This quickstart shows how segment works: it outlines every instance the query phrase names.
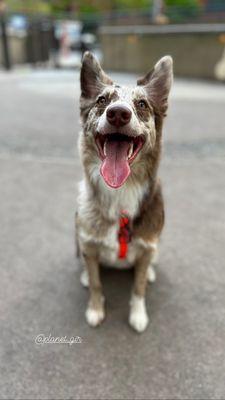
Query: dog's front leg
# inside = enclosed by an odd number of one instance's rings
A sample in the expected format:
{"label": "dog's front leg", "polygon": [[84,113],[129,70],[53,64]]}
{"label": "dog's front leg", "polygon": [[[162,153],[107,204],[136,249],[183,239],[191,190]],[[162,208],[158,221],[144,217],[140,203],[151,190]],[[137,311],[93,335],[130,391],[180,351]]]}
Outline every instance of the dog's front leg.
{"label": "dog's front leg", "polygon": [[145,249],[141,257],[137,261],[135,266],[134,285],[133,291],[130,304],[130,309],[129,322],[132,327],[138,332],[143,332],[146,328],[149,322],[148,315],[146,309],[145,295],[147,283],[147,271],[152,257],[152,253],[151,249]]}
{"label": "dog's front leg", "polygon": [[82,249],[82,255],[88,272],[89,280],[89,285],[90,297],[87,310],[86,311],[86,319],[89,325],[94,327],[100,324],[103,320],[105,316],[104,305],[104,298],[102,292],[102,287],[100,277],[97,246],[92,244],[86,244],[84,249]]}

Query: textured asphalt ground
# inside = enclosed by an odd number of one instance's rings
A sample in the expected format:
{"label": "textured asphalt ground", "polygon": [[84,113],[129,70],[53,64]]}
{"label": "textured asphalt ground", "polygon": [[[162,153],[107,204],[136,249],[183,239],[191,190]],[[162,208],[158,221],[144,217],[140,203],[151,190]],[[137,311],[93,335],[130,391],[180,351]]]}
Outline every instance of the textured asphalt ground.
{"label": "textured asphalt ground", "polygon": [[[0,183],[1,187],[0,206],[0,266],[1,278],[0,301],[0,398],[5,399],[216,399],[225,399],[225,214],[224,209],[225,187],[225,85],[177,80],[171,98],[171,104],[164,131],[164,153],[160,171],[163,183],[166,205],[166,225],[162,239],[157,281],[148,288],[147,301],[150,317],[150,324],[146,332],[138,336],[127,324],[132,273],[128,271],[103,271],[104,289],[107,301],[107,319],[99,329],[90,329],[83,318],[89,294],[79,283],[80,267],[74,257],[74,214],[77,192],[77,184],[82,174],[76,148],[79,120],[78,101],[79,89],[77,72],[37,72],[21,71],[6,75],[0,72]],[[47,337],[81,337],[81,344],[35,344],[35,338],[41,334]],[[132,76],[115,75],[119,80],[130,81]]]}

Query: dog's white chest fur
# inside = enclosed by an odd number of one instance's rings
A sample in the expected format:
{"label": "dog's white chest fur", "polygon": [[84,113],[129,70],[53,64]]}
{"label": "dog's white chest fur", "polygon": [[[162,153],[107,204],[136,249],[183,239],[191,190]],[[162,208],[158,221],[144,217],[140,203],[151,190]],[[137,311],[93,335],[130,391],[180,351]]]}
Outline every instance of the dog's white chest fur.
{"label": "dog's white chest fur", "polygon": [[[97,243],[99,247],[100,261],[104,266],[119,268],[131,267],[135,262],[137,251],[137,243],[131,240],[131,241],[128,245],[128,251],[125,259],[121,259],[118,257],[119,251],[118,230],[119,232],[119,219],[121,211],[126,211],[129,215],[131,219],[138,213],[140,203],[147,189],[146,185],[142,185],[138,184],[134,185],[129,185],[125,184],[122,188],[117,190],[108,188],[101,180],[98,183],[98,189],[100,194],[100,198],[102,213],[110,219],[115,221],[114,225],[110,224],[107,230],[107,233],[102,236],[92,236],[86,232],[84,227],[79,228],[79,236],[81,241],[87,241]],[[91,224],[95,223],[96,213],[95,214],[96,201],[92,196],[90,189],[85,181],[83,181],[80,186],[79,204],[78,211],[81,218],[84,217],[87,225],[87,221]]]}

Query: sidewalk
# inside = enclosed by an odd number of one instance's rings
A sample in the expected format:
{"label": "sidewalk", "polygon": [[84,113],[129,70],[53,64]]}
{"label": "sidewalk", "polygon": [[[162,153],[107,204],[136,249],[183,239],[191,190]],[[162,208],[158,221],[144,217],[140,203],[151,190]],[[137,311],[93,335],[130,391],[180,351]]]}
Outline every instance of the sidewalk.
{"label": "sidewalk", "polygon": [[[107,303],[107,317],[103,325],[97,329],[88,328],[84,316],[88,293],[79,283],[80,268],[74,257],[74,215],[78,182],[82,175],[76,147],[76,142],[79,129],[79,88],[77,72],[44,72],[0,74],[1,95],[0,102],[0,184],[2,189],[0,199],[1,243],[0,338],[0,397],[6,399],[50,399],[54,398],[93,399],[220,399],[225,397],[225,359],[224,355],[225,329],[224,208],[225,188],[224,184],[225,150],[224,108],[225,104],[224,86],[209,83],[180,81],[176,83],[164,132],[165,141],[164,152],[160,173],[163,181],[166,204],[166,227],[163,235],[156,283],[148,287],[147,299],[150,321],[147,331],[141,335],[135,334],[128,325],[128,307],[132,278],[131,271],[103,271],[104,290]],[[83,341],[79,344],[36,344],[35,339],[39,334],[70,338],[78,335]],[[117,78],[130,81],[130,77],[116,74]]]}

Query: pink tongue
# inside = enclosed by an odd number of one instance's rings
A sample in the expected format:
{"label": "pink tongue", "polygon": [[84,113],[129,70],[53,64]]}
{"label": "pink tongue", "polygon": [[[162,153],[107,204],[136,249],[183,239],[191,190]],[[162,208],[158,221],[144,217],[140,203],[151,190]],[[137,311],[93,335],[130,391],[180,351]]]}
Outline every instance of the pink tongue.
{"label": "pink tongue", "polygon": [[130,173],[130,167],[127,158],[128,151],[130,143],[127,141],[123,141],[107,140],[105,145],[106,157],[102,163],[100,171],[105,181],[110,187],[114,188],[118,188],[125,182],[128,177]]}

